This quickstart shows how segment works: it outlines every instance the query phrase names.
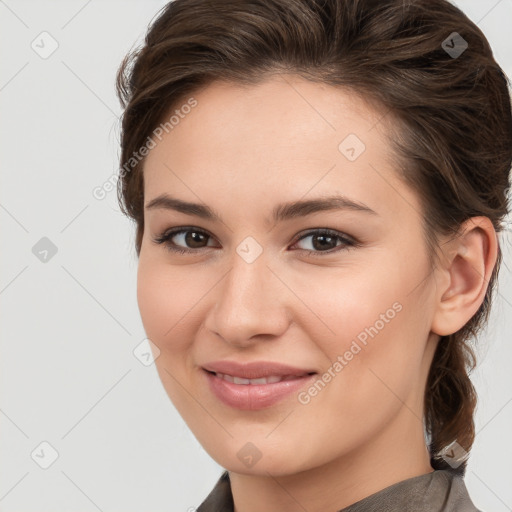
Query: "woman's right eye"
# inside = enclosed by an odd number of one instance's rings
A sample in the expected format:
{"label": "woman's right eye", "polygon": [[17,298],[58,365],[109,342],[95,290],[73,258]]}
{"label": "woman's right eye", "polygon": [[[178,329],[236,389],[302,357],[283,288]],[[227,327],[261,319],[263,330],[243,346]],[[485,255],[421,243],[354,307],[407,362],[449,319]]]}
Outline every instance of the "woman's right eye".
{"label": "woman's right eye", "polygon": [[199,249],[210,247],[207,245],[203,245],[205,241],[208,242],[208,239],[213,239],[209,234],[202,230],[196,228],[190,227],[188,228],[180,228],[166,231],[153,239],[155,243],[164,245],[168,250],[179,253],[195,253]]}

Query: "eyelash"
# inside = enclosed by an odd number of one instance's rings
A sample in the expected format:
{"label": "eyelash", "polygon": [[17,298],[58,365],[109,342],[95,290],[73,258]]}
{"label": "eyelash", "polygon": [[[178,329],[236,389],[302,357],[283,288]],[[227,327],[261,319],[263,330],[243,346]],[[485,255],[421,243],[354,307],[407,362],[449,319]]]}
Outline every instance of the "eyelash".
{"label": "eyelash", "polygon": [[[345,250],[358,247],[361,245],[358,241],[351,237],[350,238],[336,231],[327,229],[316,229],[308,231],[295,241],[293,245],[312,235],[326,235],[340,240],[345,245],[336,246],[335,248],[324,251],[319,251],[303,249],[298,250],[305,252],[307,256],[317,257],[326,254],[331,254]],[[190,232],[194,232],[214,239],[207,231],[192,227],[180,227],[165,231],[160,235],[154,238],[153,241],[158,244],[164,244],[169,251],[181,254],[191,254],[210,247],[205,247],[193,249],[189,248],[184,248],[172,243],[171,238],[178,234]]]}

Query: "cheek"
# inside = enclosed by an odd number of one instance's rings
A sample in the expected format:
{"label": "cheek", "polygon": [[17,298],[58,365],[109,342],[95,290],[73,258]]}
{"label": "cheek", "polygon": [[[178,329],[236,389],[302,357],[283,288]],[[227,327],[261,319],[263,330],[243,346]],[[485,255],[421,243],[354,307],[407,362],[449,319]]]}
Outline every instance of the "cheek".
{"label": "cheek", "polygon": [[190,321],[190,315],[194,305],[198,299],[199,290],[194,290],[194,283],[184,279],[184,273],[150,259],[142,257],[139,261],[137,277],[137,300],[141,318],[146,334],[160,349],[163,355],[171,349],[175,353],[185,349],[187,345],[186,327]]}
{"label": "cheek", "polygon": [[172,321],[171,317],[172,313],[166,305],[170,298],[170,294],[156,266],[147,265],[144,261],[140,261],[138,266],[137,283],[137,301],[142,321],[147,335],[156,342],[164,337],[166,331],[170,326]]}
{"label": "cheek", "polygon": [[309,312],[297,317],[297,321],[302,322],[302,329],[310,332],[311,339],[319,343],[331,360],[349,349],[353,340],[358,340],[363,347],[374,335],[381,338],[403,321],[404,315],[401,311],[410,298],[406,296],[410,290],[409,277],[403,272],[398,271],[396,263],[386,262],[385,255],[380,255],[367,264],[348,265],[345,269],[322,268],[294,278],[293,287],[298,297],[305,297]]}
{"label": "cheek", "polygon": [[381,409],[385,404],[397,399],[395,395],[405,399],[412,386],[416,385],[421,368],[426,339],[429,331],[427,323],[428,298],[423,296],[420,288],[410,283],[418,283],[425,274],[422,262],[407,266],[401,265],[396,258],[378,258],[379,265],[366,266],[364,270],[341,274],[332,280],[332,274],[315,280],[315,292],[310,292],[311,306],[329,329],[329,334],[322,336],[310,331],[311,339],[315,340],[327,358],[323,371],[335,376],[327,386],[330,399],[343,403],[356,415],[364,413],[363,409],[375,407]]}
{"label": "cheek", "polygon": [[174,269],[153,259],[140,257],[137,276],[137,300],[141,318],[146,335],[160,350],[159,356],[155,360],[155,365],[161,381],[169,397],[182,416],[186,417],[191,406],[187,393],[184,393],[180,383],[188,382],[190,375],[188,375],[189,367],[187,363],[193,338],[190,331],[193,305],[198,302],[198,292],[194,293],[194,286],[189,282],[184,282],[183,272],[178,269]]}

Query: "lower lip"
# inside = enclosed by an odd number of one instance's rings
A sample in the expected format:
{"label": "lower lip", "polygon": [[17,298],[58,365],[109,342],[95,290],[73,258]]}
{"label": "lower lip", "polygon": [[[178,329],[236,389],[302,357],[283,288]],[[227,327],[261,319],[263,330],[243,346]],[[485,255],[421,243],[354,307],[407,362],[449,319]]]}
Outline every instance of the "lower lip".
{"label": "lower lip", "polygon": [[315,376],[315,374],[270,384],[235,384],[218,377],[212,373],[204,370],[210,388],[215,396],[225,404],[238,409],[247,410],[256,410],[270,407],[291,394],[298,391],[309,383]]}

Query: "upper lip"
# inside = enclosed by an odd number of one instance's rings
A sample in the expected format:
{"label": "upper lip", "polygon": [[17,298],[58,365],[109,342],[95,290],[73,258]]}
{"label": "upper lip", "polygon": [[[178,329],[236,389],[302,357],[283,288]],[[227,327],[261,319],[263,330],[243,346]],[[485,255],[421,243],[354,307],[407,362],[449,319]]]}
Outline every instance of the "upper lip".
{"label": "upper lip", "polygon": [[208,371],[218,373],[232,375],[230,376],[250,379],[254,379],[272,376],[301,376],[317,372],[311,369],[294,367],[277,362],[263,361],[257,361],[242,363],[233,361],[223,360],[204,364],[203,368]]}

